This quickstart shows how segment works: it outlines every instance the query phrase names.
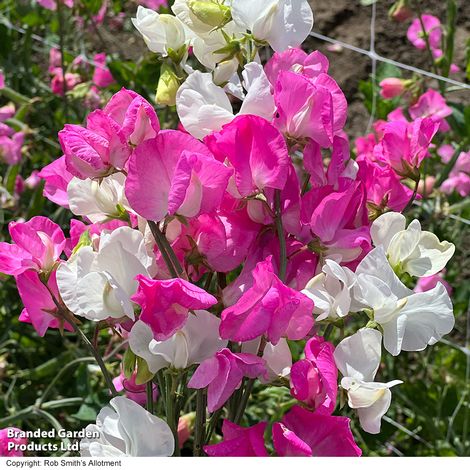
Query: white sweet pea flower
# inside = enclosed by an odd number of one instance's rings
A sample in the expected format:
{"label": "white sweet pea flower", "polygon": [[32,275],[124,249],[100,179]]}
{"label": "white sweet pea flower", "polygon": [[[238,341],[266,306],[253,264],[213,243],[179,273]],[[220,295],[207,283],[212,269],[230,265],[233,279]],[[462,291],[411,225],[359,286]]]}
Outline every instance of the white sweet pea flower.
{"label": "white sweet pea flower", "polygon": [[143,236],[140,232],[129,227],[121,227],[110,233],[103,232],[100,236],[98,250],[94,251],[91,246],[83,246],[74,253],[67,262],[60,264],[57,270],[57,283],[60,294],[66,306],[76,315],[82,316],[90,320],[99,321],[110,317],[115,318],[128,317],[134,320],[134,307],[130,297],[136,292],[138,284],[135,278],[139,273],[150,277],[153,273],[154,261],[148,254]]}
{"label": "white sweet pea flower", "polygon": [[358,311],[364,308],[369,308],[373,310],[374,319],[383,329],[385,349],[395,356],[403,350],[408,351],[419,351],[425,349],[427,345],[433,345],[453,329],[455,321],[453,314],[452,303],[446,289],[442,283],[438,283],[435,288],[426,292],[416,293],[406,287],[398,278],[389,264],[383,247],[379,246],[373,250],[361,261],[356,270],[357,281],[354,287],[354,294],[355,304],[352,311]]}
{"label": "white sweet pea flower", "polygon": [[348,405],[357,411],[361,426],[366,432],[376,434],[380,432],[381,420],[389,408],[391,401],[391,395],[390,388],[403,382],[398,380],[385,383],[373,382],[380,364],[382,334],[376,330],[364,328],[353,335],[342,340],[336,348],[334,353],[335,363],[342,374],[341,387],[348,392]]}
{"label": "white sweet pea flower", "polygon": [[175,0],[172,9],[177,18],[198,36],[204,36],[225,23],[230,19],[230,0]]}
{"label": "white sweet pea flower", "polygon": [[220,339],[219,334],[220,319],[206,311],[200,310],[190,314],[184,327],[167,340],[163,341],[155,341],[151,328],[145,323],[137,320],[129,334],[129,347],[136,355],[143,358],[147,363],[150,372],[155,373],[162,369],[170,366],[179,369],[184,369],[193,364],[198,364],[211,357],[218,351],[227,345],[227,341]]}
{"label": "white sweet pea flower", "polygon": [[351,309],[352,293],[352,289],[356,281],[356,276],[349,268],[340,266],[337,262],[327,259],[321,273],[310,280],[302,292],[314,301],[314,307],[313,314],[318,315],[317,322],[328,318],[333,319],[341,318],[347,315]]}
{"label": "white sweet pea flower", "polygon": [[86,216],[92,223],[103,222],[108,219],[119,218],[123,215],[123,209],[129,210],[129,205],[124,193],[125,174],[120,173],[116,173],[98,181],[90,179],[81,180],[75,177],[70,181],[67,187],[67,193],[69,201],[70,209],[75,215],[82,216]]}
{"label": "white sweet pea flower", "polygon": [[313,14],[310,6],[308,0],[232,0],[232,18],[238,25],[251,31],[254,37],[258,40],[268,42],[273,49],[277,52],[281,52],[291,47],[298,47],[307,37],[313,26]]}
{"label": "white sweet pea flower", "polygon": [[104,407],[97,416],[96,423],[88,425],[85,430],[90,433],[99,433],[99,438],[83,438],[80,443],[80,453],[82,457],[100,457],[109,458],[132,457],[168,457],[173,455],[175,443],[171,429],[165,421],[151,414],[135,402],[122,396],[112,398],[108,406]]}
{"label": "white sweet pea flower", "polygon": [[177,17],[167,14],[161,14],[145,7],[139,6],[137,10],[136,18],[132,18],[132,22],[143,38],[150,51],[167,56],[169,49],[177,51],[185,45],[189,40],[183,23]]}
{"label": "white sweet pea flower", "polygon": [[437,236],[430,232],[422,231],[420,223],[417,219],[413,220],[406,229],[406,217],[396,212],[390,212],[382,215],[375,220],[371,228],[372,239],[375,246],[382,245],[393,268],[401,272],[406,272],[413,276],[421,277],[433,275],[442,270],[455,252],[455,246],[451,243],[446,241],[440,242]]}
{"label": "white sweet pea flower", "polygon": [[[213,132],[219,130],[234,119],[235,115],[229,99],[223,89],[214,84],[212,74],[196,71],[190,75],[183,85],[179,88],[176,99],[177,112],[182,123],[186,130],[196,138],[201,139]],[[253,114],[260,116],[270,121],[275,111],[274,99],[271,93],[271,86],[261,65],[253,61],[245,67],[244,75],[244,85],[247,92],[240,110],[240,115]]]}

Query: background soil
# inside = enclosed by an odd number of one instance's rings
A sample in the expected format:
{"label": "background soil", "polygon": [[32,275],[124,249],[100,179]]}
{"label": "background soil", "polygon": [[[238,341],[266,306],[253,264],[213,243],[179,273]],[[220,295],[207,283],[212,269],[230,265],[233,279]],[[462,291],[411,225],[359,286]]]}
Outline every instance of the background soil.
{"label": "background soil", "polygon": [[[331,52],[323,41],[312,38],[304,46],[310,50],[318,49],[330,59],[330,71],[345,93],[349,103],[349,117],[346,130],[351,137],[363,134],[367,127],[369,116],[358,91],[359,80],[368,79],[371,69],[371,62],[369,58],[358,53],[344,49],[339,52]],[[330,37],[368,50],[370,43],[371,6],[362,6],[358,0],[310,0],[315,16],[314,31]],[[390,0],[379,0],[377,4],[376,27],[376,50],[379,55],[430,71],[431,67],[429,58],[425,52],[415,49],[407,39],[406,34],[410,21],[399,23],[391,21],[388,17],[388,10],[395,2]],[[455,0],[458,6],[456,39],[455,64],[464,67],[465,44],[470,36],[470,0]],[[446,20],[446,0],[418,0],[422,11],[437,16],[444,24]],[[459,92],[458,99],[470,102],[470,91]],[[453,79],[464,81],[464,73],[452,74]]]}

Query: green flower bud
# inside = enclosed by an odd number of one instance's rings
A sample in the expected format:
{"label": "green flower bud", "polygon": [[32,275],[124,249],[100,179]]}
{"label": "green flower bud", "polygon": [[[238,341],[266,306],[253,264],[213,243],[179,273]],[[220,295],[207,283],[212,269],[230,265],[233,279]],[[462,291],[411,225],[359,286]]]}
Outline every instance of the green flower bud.
{"label": "green flower bud", "polygon": [[216,28],[220,28],[227,24],[231,19],[231,11],[229,7],[214,1],[208,2],[205,1],[189,0],[188,5],[192,13],[203,23]]}
{"label": "green flower bud", "polygon": [[167,64],[163,64],[161,68],[161,72],[156,93],[156,97],[155,99],[157,104],[172,106],[176,104],[176,94],[180,86],[180,82],[174,70],[171,65]]}

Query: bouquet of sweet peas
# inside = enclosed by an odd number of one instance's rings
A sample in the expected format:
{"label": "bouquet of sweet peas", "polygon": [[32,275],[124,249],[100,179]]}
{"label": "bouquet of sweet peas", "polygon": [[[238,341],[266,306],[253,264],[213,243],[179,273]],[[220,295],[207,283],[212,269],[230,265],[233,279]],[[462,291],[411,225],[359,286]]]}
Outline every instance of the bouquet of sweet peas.
{"label": "bouquet of sweet peas", "polygon": [[[422,293],[410,289],[415,279],[439,274],[454,253],[455,246],[422,229],[418,219],[408,223],[404,214],[417,196],[421,166],[442,123],[431,116],[385,122],[375,140],[366,140],[354,160],[344,128],[348,104],[339,86],[328,73],[328,59],[318,51],[308,54],[299,48],[313,26],[313,15],[307,0],[175,0],[171,15],[139,7],[134,23],[149,48],[163,62],[155,102],[176,108],[180,122],[178,129],[162,129],[155,108],[136,92],[122,88],[104,107],[89,114],[85,126],[67,124],[58,136],[64,155],[41,170],[45,196],[82,219],[72,219],[68,238],[54,221],[42,216],[10,224],[11,243],[0,243],[0,272],[14,276],[25,308],[19,318],[43,336],[50,327],[75,332],[91,350],[102,372],[111,397],[80,444],[82,456],[176,456],[190,438],[193,455],[226,456],[268,456],[271,451],[280,456],[361,456],[340,402],[353,409],[364,432],[377,433],[391,402],[391,389],[402,381],[380,382],[382,348],[394,357],[402,351],[420,351],[442,339],[454,326],[452,303],[442,282]],[[245,419],[254,388],[286,388],[294,401],[280,421],[252,423]],[[126,340],[120,375],[113,379],[95,341],[90,343],[81,326],[92,321]],[[328,341],[334,328],[339,331],[337,344]],[[268,55],[271,47],[274,53],[264,65],[259,57]],[[300,359],[291,351],[303,349]]]}

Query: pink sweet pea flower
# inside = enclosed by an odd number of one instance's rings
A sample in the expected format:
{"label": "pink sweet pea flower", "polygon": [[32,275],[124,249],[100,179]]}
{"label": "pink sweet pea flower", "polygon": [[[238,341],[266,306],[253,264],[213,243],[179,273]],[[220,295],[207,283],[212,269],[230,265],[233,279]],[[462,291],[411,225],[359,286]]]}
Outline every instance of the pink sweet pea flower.
{"label": "pink sweet pea flower", "polygon": [[255,378],[266,373],[265,360],[255,355],[243,353],[232,353],[229,349],[225,348],[216,353],[214,357],[204,360],[198,367],[188,383],[188,388],[201,389],[207,387],[208,401],[208,408],[209,412],[213,412],[222,407],[232,394],[241,384],[243,377]]}
{"label": "pink sweet pea flower", "polygon": [[49,51],[49,72],[53,74],[56,69],[61,67],[61,53],[59,49],[55,47],[52,47]]}
{"label": "pink sweet pea flower", "polygon": [[[50,71],[53,76],[51,82],[51,92],[61,97],[64,93],[64,77],[62,69],[60,67],[56,67]],[[65,74],[65,91],[71,91],[75,86],[81,82],[81,78],[79,74],[67,72]]]}
{"label": "pink sweet pea flower", "polygon": [[221,316],[220,334],[221,338],[236,341],[249,341],[266,333],[268,341],[276,345],[282,336],[294,340],[299,340],[304,338],[312,328],[314,322],[312,313],[313,309],[313,301],[303,294],[288,287],[275,275],[272,263],[272,256],[262,262],[258,263],[252,273],[253,283],[251,287],[245,291],[238,301],[232,306],[225,309]]}
{"label": "pink sweet pea flower", "polygon": [[38,4],[39,4],[43,7],[49,10],[55,11],[57,8],[57,1],[61,1],[65,6],[69,8],[73,8],[74,4],[74,0],[36,0]]}
{"label": "pink sweet pea flower", "polygon": [[95,69],[93,75],[92,80],[97,87],[105,88],[114,83],[116,83],[110,71],[106,65],[106,54],[104,53],[94,54],[93,60],[95,64]]}
{"label": "pink sweet pea flower", "polygon": [[[441,22],[437,17],[427,14],[422,15],[422,19],[424,26],[424,30],[428,36],[431,49],[439,49],[441,44],[442,33]],[[426,49],[426,42],[424,38],[424,33],[421,25],[420,18],[415,18],[408,29],[407,34],[408,39],[417,49]]]}
{"label": "pink sweet pea flower", "polygon": [[424,158],[429,157],[429,149],[431,142],[439,127],[439,124],[434,122],[432,118],[419,118],[408,124],[400,121],[389,122],[385,125],[383,138],[379,144],[374,148],[374,155],[376,160],[385,162],[390,165],[399,176],[404,177],[416,178],[416,174]]}
{"label": "pink sweet pea flower", "polygon": [[6,88],[5,87],[5,78],[4,74],[0,69],[0,89]]}
{"label": "pink sweet pea flower", "polygon": [[384,99],[390,99],[394,98],[403,94],[405,90],[405,81],[398,78],[391,77],[383,80],[379,83],[380,89],[381,87],[380,94]]}
{"label": "pink sweet pea flower", "polygon": [[104,113],[110,117],[120,125],[124,134],[129,143],[135,147],[146,140],[156,137],[160,129],[159,121],[155,111],[152,105],[140,95],[133,91],[122,88],[118,93],[114,94],[104,109]]}
{"label": "pink sweet pea flower", "polygon": [[[117,392],[124,391],[126,397],[142,406],[145,406],[147,402],[147,385],[145,384],[137,385],[135,381],[136,377],[136,373],[133,374],[130,379],[127,379],[121,370],[121,374],[113,379],[113,383],[115,387]],[[153,398],[154,402],[158,399],[158,391],[157,387],[154,383],[152,387],[153,391]]]}
{"label": "pink sweet pea flower", "polygon": [[13,134],[10,137],[6,135],[0,135],[0,160],[2,160],[9,165],[14,165],[18,164],[21,160],[22,154],[21,150],[24,142],[25,133],[20,131]]}
{"label": "pink sweet pea flower", "polygon": [[16,111],[15,110],[15,105],[12,103],[10,103],[1,107],[0,108],[0,123],[1,123],[10,118],[14,116]]}
{"label": "pink sweet pea flower", "polygon": [[157,341],[162,341],[167,339],[171,336],[186,323],[190,310],[205,309],[209,308],[217,303],[217,299],[202,289],[182,279],[158,280],[151,279],[139,274],[136,278],[139,283],[138,291],[130,299],[142,307],[142,311],[140,320],[146,323],[150,326]]}
{"label": "pink sweet pea flower", "polygon": [[430,88],[428,91],[421,95],[416,103],[409,108],[409,113],[412,119],[423,118],[429,117],[436,123],[440,124],[440,130],[443,131],[448,130],[448,125],[445,120],[445,118],[452,114],[452,109],[447,105],[445,100],[440,93]]}
{"label": "pink sweet pea flower", "polygon": [[296,405],[285,415],[281,423],[273,423],[273,441],[275,450],[279,456],[291,457],[295,456],[308,457],[312,456],[325,457],[348,457],[361,456],[362,452],[355,442],[350,427],[350,419],[345,417],[331,416],[319,413],[312,413]]}
{"label": "pink sweet pea flower", "polygon": [[129,162],[129,170],[125,188],[127,198],[132,208],[140,215],[148,220],[161,221],[167,214],[172,215],[177,213],[186,217],[194,217],[200,214],[212,212],[220,205],[232,171],[223,164],[215,159],[205,145],[188,134],[177,131],[170,130],[160,132],[155,139],[149,140],[137,147]]}
{"label": "pink sweet pea flower", "polygon": [[40,183],[41,182],[41,178],[39,175],[39,171],[37,170],[33,170],[30,175],[31,176],[28,176],[24,182],[25,186],[29,189],[33,189],[37,187]]}
{"label": "pink sweet pea flower", "polygon": [[50,293],[58,300],[59,296],[56,280],[56,271],[52,272],[47,282],[47,288],[41,281],[37,272],[31,270],[23,272],[16,277],[16,282],[19,294],[25,308],[20,315],[19,321],[32,324],[39,336],[44,336],[48,328],[63,328],[68,331],[73,331],[72,326],[68,323],[56,316],[57,307]]}
{"label": "pink sweet pea flower", "polygon": [[429,291],[433,289],[440,283],[444,286],[447,291],[449,295],[452,295],[453,290],[451,286],[444,278],[445,270],[430,276],[424,277],[419,278],[413,292],[425,292]]}
{"label": "pink sweet pea flower", "polygon": [[317,336],[310,339],[307,343],[304,350],[305,354],[305,358],[293,364],[290,374],[291,388],[291,395],[298,400],[303,402],[313,409],[323,413],[330,414],[333,412],[336,405],[337,389],[337,381],[338,373],[333,356],[334,346],[320,337]]}
{"label": "pink sweet pea flower", "polygon": [[67,187],[73,176],[67,169],[64,155],[43,168],[38,174],[41,179],[45,180],[45,184],[43,194],[46,198],[55,203],[66,208],[70,207],[68,203]]}
{"label": "pink sweet pea flower", "polygon": [[157,10],[161,7],[167,7],[168,5],[168,1],[166,0],[137,0],[137,3],[145,6],[153,10]]}
{"label": "pink sweet pea flower", "polygon": [[220,132],[216,132],[206,137],[205,142],[220,161],[228,160],[235,170],[235,184],[240,196],[245,197],[255,194],[266,188],[283,189],[286,183],[289,165],[290,161],[286,144],[280,132],[262,117],[251,115],[243,115],[237,117],[224,127]]}
{"label": "pink sweet pea flower", "polygon": [[23,451],[11,447],[12,444],[19,446],[20,445],[27,445],[28,441],[26,438],[18,437],[19,433],[24,432],[19,429],[12,427],[0,429],[0,457],[23,457]]}
{"label": "pink sweet pea flower", "polygon": [[253,426],[247,428],[239,426],[225,419],[222,426],[223,440],[217,444],[204,446],[204,451],[211,457],[268,457],[264,442],[264,434],[267,424],[266,422],[261,422]]}
{"label": "pink sweet pea flower", "polygon": [[362,181],[365,187],[367,195],[367,201],[382,209],[388,208],[399,213],[406,207],[412,196],[413,191],[407,186],[401,183],[399,178],[389,165],[380,165],[365,158],[358,158],[357,161],[359,166],[358,179]]}
{"label": "pink sweet pea flower", "polygon": [[278,77],[281,71],[289,71],[298,73],[312,79],[323,73],[328,73],[329,63],[328,58],[318,51],[315,51],[309,54],[298,48],[290,48],[283,52],[276,52],[265,66],[265,71],[268,78],[272,85],[275,86]]}
{"label": "pink sweet pea flower", "polygon": [[16,276],[28,270],[49,272],[60,257],[66,242],[64,234],[59,226],[46,217],[36,216],[31,219],[27,222],[10,222],[9,230],[13,243],[0,242],[0,271],[6,274]]}
{"label": "pink sweet pea flower", "polygon": [[[446,194],[452,194],[455,190],[460,196],[465,197],[470,194],[470,151],[468,152],[461,152],[449,176],[442,184],[440,190]],[[452,148],[452,155],[454,151]]]}

